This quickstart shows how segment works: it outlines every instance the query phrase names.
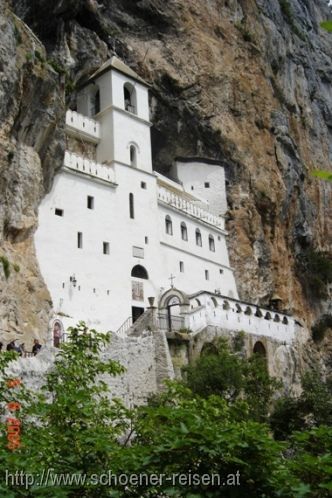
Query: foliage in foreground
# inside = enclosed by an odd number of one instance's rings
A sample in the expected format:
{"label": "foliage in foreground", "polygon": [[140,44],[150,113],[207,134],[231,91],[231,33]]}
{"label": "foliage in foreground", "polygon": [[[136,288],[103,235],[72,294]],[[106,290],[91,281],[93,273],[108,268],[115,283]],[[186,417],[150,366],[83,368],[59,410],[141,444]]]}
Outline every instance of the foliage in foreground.
{"label": "foliage in foreground", "polygon": [[193,364],[183,369],[186,375],[186,383],[193,392],[201,396],[206,397],[212,394],[218,395],[230,402],[241,399],[246,401],[248,409],[248,417],[257,421],[266,421],[271,400],[275,392],[280,386],[279,382],[268,375],[267,366],[265,357],[259,354],[255,354],[250,359],[240,354],[236,354],[231,351],[228,344],[224,339],[220,339],[215,346],[215,353],[203,355]]}
{"label": "foliage in foreground", "polygon": [[[13,452],[6,448],[5,422],[1,422],[0,451],[0,470],[1,474],[0,495],[8,498],[25,497],[92,497],[183,497],[278,498],[324,498],[330,495],[331,484],[331,445],[332,429],[323,425],[303,432],[293,432],[286,442],[275,440],[268,425],[255,420],[257,414],[251,413],[248,399],[225,397],[223,392],[202,397],[180,383],[169,383],[164,393],[154,398],[148,405],[128,410],[118,401],[109,399],[105,376],[120,374],[124,369],[116,362],[103,358],[102,351],[109,341],[109,336],[87,331],[83,323],[71,330],[71,342],[63,345],[40,393],[30,392],[22,385],[13,390],[7,387],[6,365],[12,361],[15,353],[5,353],[0,356],[0,401],[3,415],[6,403],[14,400],[20,402],[22,407],[18,415],[22,423],[22,446]],[[52,482],[53,473],[78,476],[104,475],[109,469],[116,475],[160,474],[185,476],[186,483],[179,477],[171,481],[148,483],[144,479],[140,485],[113,481],[111,486],[86,481],[70,486]],[[5,482],[6,470],[13,474],[17,471],[36,474],[52,468],[51,476],[45,486],[32,485],[28,488]],[[228,478],[228,486],[213,486],[203,481],[193,481],[193,475],[202,477],[208,474]],[[238,364],[235,356],[229,355],[229,366],[235,375],[230,359]],[[248,393],[253,391],[253,377],[247,385]]]}

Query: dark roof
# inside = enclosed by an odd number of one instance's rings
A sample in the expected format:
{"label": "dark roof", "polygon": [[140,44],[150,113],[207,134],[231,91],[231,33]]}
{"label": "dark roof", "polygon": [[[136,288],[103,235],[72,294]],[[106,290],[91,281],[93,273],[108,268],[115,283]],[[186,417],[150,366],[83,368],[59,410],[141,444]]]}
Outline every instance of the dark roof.
{"label": "dark roof", "polygon": [[142,79],[137,73],[128,66],[121,60],[115,56],[113,56],[100,66],[89,78],[87,82],[95,81],[94,80],[110,70],[113,69],[133,79],[146,86],[151,86],[147,82]]}
{"label": "dark roof", "polygon": [[189,157],[183,157],[179,156],[175,158],[175,161],[184,162],[200,162],[208,164],[215,165],[223,166],[223,162],[221,160],[217,160],[209,158],[195,156]]}

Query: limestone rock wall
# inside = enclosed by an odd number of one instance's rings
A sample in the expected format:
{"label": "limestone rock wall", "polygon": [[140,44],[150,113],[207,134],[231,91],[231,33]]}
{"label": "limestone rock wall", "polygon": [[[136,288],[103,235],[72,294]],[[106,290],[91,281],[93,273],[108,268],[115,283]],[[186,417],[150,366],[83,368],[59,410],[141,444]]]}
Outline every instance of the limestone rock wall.
{"label": "limestone rock wall", "polygon": [[174,156],[203,155],[221,160],[225,164],[228,186],[230,252],[237,279],[241,299],[266,304],[274,292],[282,297],[284,307],[311,322],[318,315],[324,303],[313,301],[304,291],[296,263],[300,254],[309,246],[331,251],[331,184],[318,181],[310,175],[314,168],[331,169],[332,106],[332,36],[320,29],[319,23],[331,15],[326,0],[289,0],[290,9],[286,10],[280,0],[169,0],[143,0],[135,2],[125,0],[7,0],[1,3],[0,84],[0,231],[1,251],[21,269],[6,280],[1,273],[0,315],[2,328],[10,331],[8,337],[23,331],[22,338],[28,343],[33,334],[41,334],[46,330],[51,303],[36,262],[32,240],[38,203],[50,186],[54,173],[62,163],[64,144],[63,124],[66,104],[74,105],[76,86],[114,51],[152,84],[151,94],[153,153],[155,167],[164,172],[168,170]]}

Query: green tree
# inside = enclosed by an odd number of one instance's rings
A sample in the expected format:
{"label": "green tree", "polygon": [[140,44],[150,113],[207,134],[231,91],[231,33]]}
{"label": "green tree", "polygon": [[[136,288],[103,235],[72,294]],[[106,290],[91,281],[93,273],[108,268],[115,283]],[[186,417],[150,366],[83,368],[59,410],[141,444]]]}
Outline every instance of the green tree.
{"label": "green tree", "polygon": [[[117,439],[126,429],[126,410],[119,401],[110,401],[107,385],[103,376],[109,375],[113,376],[121,373],[125,370],[114,360],[103,360],[101,354],[103,349],[110,341],[110,334],[101,334],[87,328],[82,321],[77,327],[69,329],[70,342],[63,344],[56,357],[53,368],[46,376],[46,381],[41,394],[26,390],[23,384],[15,395],[22,406],[19,414],[22,425],[22,446],[14,452],[2,451],[0,456],[1,468],[13,472],[19,469],[29,473],[40,474],[43,469],[50,468],[54,473],[63,474],[79,475],[104,472],[105,468],[109,468],[112,449],[117,444]],[[68,489],[50,482],[41,489],[37,484],[28,491],[14,486],[15,496],[60,496],[101,496],[101,489],[97,487],[85,494],[88,485],[73,486]],[[4,381],[1,399],[6,402],[13,397],[13,393],[6,388],[6,375],[3,367],[2,374]],[[1,429],[3,434],[5,428],[3,423]],[[2,448],[6,446],[3,437]]]}
{"label": "green tree", "polygon": [[280,387],[280,383],[276,379],[270,378],[267,369],[266,359],[257,353],[249,359],[230,351],[228,344],[225,340],[219,340],[216,344],[216,354],[203,354],[195,363],[184,368],[184,372],[186,376],[186,385],[195,393],[201,396],[206,397],[213,394],[218,395],[231,403],[238,399],[242,399],[246,401],[248,409],[248,416],[258,421],[262,421],[266,420],[271,400],[276,390]]}

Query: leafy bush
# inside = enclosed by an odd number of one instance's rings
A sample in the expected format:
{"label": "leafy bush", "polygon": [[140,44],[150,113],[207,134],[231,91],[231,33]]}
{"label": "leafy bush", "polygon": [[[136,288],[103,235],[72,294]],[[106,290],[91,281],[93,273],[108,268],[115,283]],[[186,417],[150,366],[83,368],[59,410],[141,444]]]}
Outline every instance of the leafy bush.
{"label": "leafy bush", "polygon": [[10,274],[10,263],[7,257],[5,256],[0,256],[0,262],[2,265],[4,273],[6,280],[9,278]]}
{"label": "leafy bush", "polygon": [[277,439],[285,439],[289,437],[293,431],[320,425],[332,425],[332,394],[331,387],[328,383],[323,381],[318,371],[306,372],[302,379],[302,394],[298,399],[290,396],[279,399],[275,404],[273,412],[270,417],[270,424]]}
{"label": "leafy bush", "polygon": [[[4,351],[0,356],[0,414],[4,416],[6,403],[16,401],[22,405],[18,415],[22,425],[22,446],[12,452],[6,449],[6,427],[3,416],[0,420],[0,495],[9,498],[71,498],[142,497],[231,498],[327,498],[331,488],[331,428],[323,426],[292,435],[287,442],[274,441],[269,426],[248,418],[249,399],[255,401],[269,389],[263,359],[255,356],[249,361],[245,361],[230,353],[225,342],[221,341],[216,359],[224,358],[233,374],[220,392],[226,393],[233,392],[234,363],[241,371],[242,395],[232,402],[217,395],[200,396],[181,384],[169,381],[164,392],[154,397],[150,404],[129,410],[116,400],[111,401],[104,375],[116,375],[123,372],[123,368],[116,362],[104,358],[103,349],[109,342],[110,336],[89,330],[82,321],[77,327],[70,329],[70,342],[63,344],[40,392],[29,390],[22,384],[15,390],[9,388],[6,367],[18,354]],[[303,380],[304,394],[302,402],[306,411],[314,414],[315,423],[321,423],[331,415],[325,386],[317,388],[317,378],[312,374]],[[65,486],[49,481],[43,486],[33,485],[28,488],[5,481],[6,472],[40,475],[48,467],[54,473],[88,478],[75,484]],[[136,474],[175,476],[174,481],[164,480],[153,483],[145,481],[134,485],[115,482],[110,486],[90,484],[88,479],[92,474],[103,475],[109,468],[114,476]],[[220,487],[203,481],[205,475],[225,477],[229,485]],[[255,380],[258,390],[255,394]]]}
{"label": "leafy bush", "polygon": [[269,377],[267,369],[266,359],[260,355],[254,355],[249,359],[240,357],[230,351],[227,342],[223,340],[219,340],[216,344],[216,349],[213,353],[202,355],[194,364],[184,367],[183,371],[186,373],[186,384],[194,393],[206,398],[211,395],[216,395],[220,396],[229,402],[233,402],[238,399],[244,399],[248,407],[248,415],[255,420],[262,421],[266,419],[270,401],[276,389],[280,386],[279,382],[274,379]]}

